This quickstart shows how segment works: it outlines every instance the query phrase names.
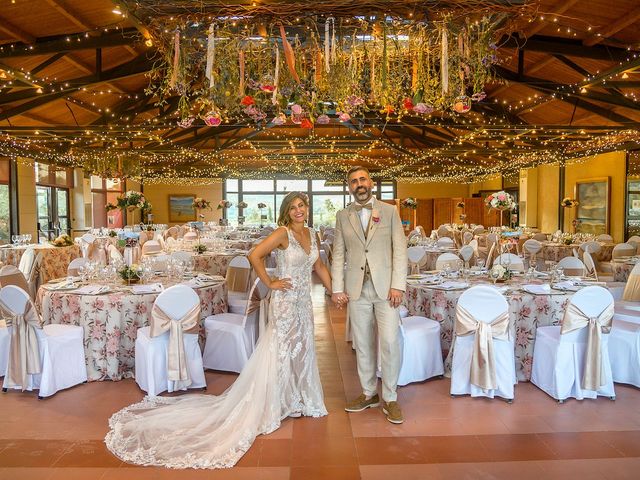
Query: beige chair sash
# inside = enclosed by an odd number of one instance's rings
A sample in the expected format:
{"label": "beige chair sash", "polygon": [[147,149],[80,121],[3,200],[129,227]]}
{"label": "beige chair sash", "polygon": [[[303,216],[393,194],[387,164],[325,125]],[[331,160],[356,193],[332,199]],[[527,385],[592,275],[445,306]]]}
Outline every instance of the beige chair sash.
{"label": "beige chair sash", "polygon": [[4,274],[0,275],[0,287],[4,287],[8,285],[13,285],[19,287],[27,292],[31,291],[29,285],[23,273],[16,269],[14,273]]}
{"label": "beige chair sash", "polygon": [[582,388],[589,390],[598,390],[605,382],[602,361],[601,343],[602,333],[609,333],[611,328],[614,306],[612,301],[598,316],[590,317],[585,314],[578,307],[573,304],[569,304],[564,316],[561,326],[561,334],[565,334],[586,327],[588,328],[588,338],[583,377],[582,382]]}
{"label": "beige chair sash", "polygon": [[584,276],[586,272],[586,269],[580,268],[563,268],[564,274],[570,276]]}
{"label": "beige chair sash", "polygon": [[635,275],[632,271],[626,283],[623,295],[623,300],[628,301],[640,301],[640,275]]}
{"label": "beige chair sash", "polygon": [[268,295],[261,299],[259,297],[260,293],[257,287],[253,291],[252,295],[248,303],[246,314],[248,316],[254,312],[259,308],[258,328],[259,326],[259,335],[262,335],[266,328],[268,322],[269,316],[269,310],[270,304]]}
{"label": "beige chair sash", "polygon": [[200,304],[198,303],[181,318],[177,320],[172,319],[158,306],[154,304],[151,314],[150,331],[151,337],[156,337],[169,330],[168,358],[167,365],[167,379],[178,382],[177,389],[189,386],[192,382],[188,372],[183,335],[185,333],[198,333],[199,329],[200,310]]}
{"label": "beige chair sash", "polygon": [[467,336],[475,333],[475,339],[471,363],[470,383],[484,389],[497,389],[497,379],[495,369],[495,363],[493,349],[493,338],[504,340],[508,338],[509,317],[507,311],[501,314],[489,323],[476,320],[466,309],[458,305],[456,309],[456,321],[455,328],[457,336]]}
{"label": "beige chair sash", "polygon": [[12,327],[10,345],[10,355],[5,379],[8,385],[20,385],[23,392],[28,384],[28,374],[41,374],[41,361],[37,334],[35,329],[41,329],[41,322],[33,303],[30,299],[26,305],[24,313],[20,314],[16,314],[0,300],[0,309],[5,317],[10,319]]}
{"label": "beige chair sash", "polygon": [[230,266],[227,270],[226,278],[228,291],[242,292],[246,292],[248,284],[250,272],[250,268],[245,268]]}

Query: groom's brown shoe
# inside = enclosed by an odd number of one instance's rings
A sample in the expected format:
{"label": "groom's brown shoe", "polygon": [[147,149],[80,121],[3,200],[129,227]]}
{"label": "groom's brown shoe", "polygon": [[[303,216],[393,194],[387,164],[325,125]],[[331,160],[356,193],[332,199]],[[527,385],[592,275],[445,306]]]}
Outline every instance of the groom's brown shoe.
{"label": "groom's brown shoe", "polygon": [[391,402],[383,402],[383,413],[385,414],[388,421],[395,424],[402,424],[404,420],[403,415],[401,409],[399,405],[395,400]]}
{"label": "groom's brown shoe", "polygon": [[379,407],[380,403],[379,396],[376,394],[368,400],[365,395],[361,394],[358,398],[347,404],[344,411],[351,412],[359,412],[369,408]]}

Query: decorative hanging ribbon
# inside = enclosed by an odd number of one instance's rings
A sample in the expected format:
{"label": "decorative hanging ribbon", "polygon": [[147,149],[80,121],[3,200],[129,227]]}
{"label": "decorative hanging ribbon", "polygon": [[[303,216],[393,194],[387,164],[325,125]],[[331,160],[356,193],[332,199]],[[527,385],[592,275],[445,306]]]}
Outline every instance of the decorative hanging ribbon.
{"label": "decorative hanging ribbon", "polygon": [[448,41],[448,33],[446,27],[447,26],[443,26],[442,32],[441,49],[441,86],[443,95],[448,94],[449,90],[449,64]]}
{"label": "decorative hanging ribbon", "polygon": [[208,34],[207,49],[206,62],[206,66],[205,75],[209,82],[209,87],[211,90],[214,86],[214,81],[212,73],[213,65],[215,57],[215,27],[213,23],[209,25]]}
{"label": "decorative hanging ribbon", "polygon": [[300,79],[296,71],[295,66],[295,58],[293,49],[290,43],[288,42],[283,24],[279,25],[285,59],[287,66],[292,77],[296,82],[296,83],[300,83]]}
{"label": "decorative hanging ribbon", "polygon": [[277,106],[277,95],[279,79],[279,73],[280,59],[279,48],[276,42],[275,47],[275,60],[274,83],[274,89],[272,93],[272,104]]}
{"label": "decorative hanging ribbon", "polygon": [[180,319],[174,319],[167,315],[161,308],[154,304],[151,314],[150,330],[150,334],[152,338],[160,335],[169,330],[169,339],[167,355],[167,378],[172,381],[176,382],[175,391],[191,385],[192,381],[189,375],[184,344],[183,333],[198,333],[200,313],[200,304],[198,303],[192,308]]}
{"label": "decorative hanging ribbon", "polygon": [[174,56],[173,60],[172,73],[169,84],[170,88],[174,88],[176,85],[178,77],[179,66],[180,60],[180,34],[179,30],[176,30],[174,38]]}
{"label": "decorative hanging ribbon", "polygon": [[36,330],[42,329],[41,322],[33,302],[29,299],[22,314],[17,314],[4,303],[0,301],[0,310],[3,316],[11,319],[12,331],[11,329],[10,354],[5,381],[5,385],[20,386],[23,392],[28,386],[28,375],[41,374],[41,359],[39,349],[39,344]]}
{"label": "decorative hanging ribbon", "polygon": [[470,373],[470,382],[480,388],[496,390],[497,386],[497,381],[493,348],[493,339],[507,340],[508,336],[509,317],[507,311],[503,312],[489,323],[477,320],[464,308],[458,305],[456,311],[455,334],[461,336],[475,334]]}
{"label": "decorative hanging ribbon", "polygon": [[605,382],[605,376],[602,363],[602,349],[601,345],[602,337],[602,333],[609,333],[611,328],[612,318],[614,314],[614,305],[612,301],[598,316],[591,317],[587,315],[575,305],[570,303],[565,313],[561,326],[561,335],[583,328],[588,328],[588,337],[584,362],[584,371],[582,381],[582,387],[587,390],[598,390]]}
{"label": "decorative hanging ribbon", "polygon": [[240,97],[244,97],[245,93],[244,79],[245,73],[245,59],[243,50],[239,50],[239,93]]}
{"label": "decorative hanging ribbon", "polygon": [[330,72],[331,50],[331,38],[330,34],[331,24],[334,24],[334,31],[335,33],[335,21],[333,17],[328,17],[325,23],[325,30],[324,49],[325,69],[328,74]]}

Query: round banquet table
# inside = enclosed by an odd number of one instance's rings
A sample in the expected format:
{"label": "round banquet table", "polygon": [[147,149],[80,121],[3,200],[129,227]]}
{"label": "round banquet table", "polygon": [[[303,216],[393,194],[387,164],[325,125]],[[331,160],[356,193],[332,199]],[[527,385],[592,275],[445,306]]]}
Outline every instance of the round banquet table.
{"label": "round banquet table", "polygon": [[425,249],[426,260],[424,266],[421,266],[421,271],[429,271],[436,270],[436,264],[438,257],[444,253],[451,253],[458,254],[458,249],[454,248],[449,249],[428,249],[430,250]]}
{"label": "round banquet table", "polygon": [[[92,381],[105,380],[117,380],[134,377],[135,353],[134,347],[138,329],[150,324],[152,306],[158,294],[135,294],[126,286],[116,287],[112,292],[96,295],[79,295],[69,291],[50,290],[46,284],[39,289],[37,298],[44,324],[70,324],[82,326],[84,330],[84,345],[88,379]],[[201,308],[201,335],[204,320],[208,315],[227,312],[227,290],[224,281],[193,288],[200,298]],[[172,285],[163,281],[165,288]]]}
{"label": "round banquet table", "polygon": [[[565,292],[552,290],[552,294],[538,295],[519,290],[522,281],[514,279],[504,284],[512,288],[506,295],[509,305],[510,337],[515,339],[516,374],[519,381],[530,381],[534,345],[537,326],[560,325],[570,298],[574,292]],[[405,299],[406,305],[411,315],[421,315],[440,322],[441,328],[441,345],[443,352],[447,357],[445,361],[445,371],[448,375],[451,370],[451,357],[450,352],[454,334],[455,310],[459,297],[465,290],[443,290],[424,285],[408,284]],[[486,280],[471,279],[471,285],[488,284]]]}
{"label": "round banquet table", "polygon": [[193,256],[194,266],[194,271],[204,272],[210,275],[215,275],[226,276],[226,274],[229,264],[234,257],[246,255],[247,251],[228,251],[230,252],[221,253],[207,252]]}
{"label": "round banquet table", "polygon": [[[542,254],[542,258],[549,261],[558,262],[563,258],[568,257],[573,255],[573,250],[576,249],[582,258],[582,251],[579,244],[568,244],[550,243],[543,243]],[[612,260],[612,252],[615,245],[614,243],[600,243],[601,247],[600,251],[592,257],[598,262],[607,262]]]}
{"label": "round banquet table", "polygon": [[611,263],[613,274],[613,282],[625,282],[627,281],[631,271],[636,265],[637,261],[611,261]]}
{"label": "round banquet table", "polygon": [[69,263],[74,259],[82,256],[80,247],[76,244],[62,247],[55,247],[48,244],[38,245],[14,246],[0,248],[0,261],[4,264],[19,266],[20,260],[27,248],[34,248],[37,255],[42,253],[41,278],[41,282],[45,283],[50,280],[66,276]]}

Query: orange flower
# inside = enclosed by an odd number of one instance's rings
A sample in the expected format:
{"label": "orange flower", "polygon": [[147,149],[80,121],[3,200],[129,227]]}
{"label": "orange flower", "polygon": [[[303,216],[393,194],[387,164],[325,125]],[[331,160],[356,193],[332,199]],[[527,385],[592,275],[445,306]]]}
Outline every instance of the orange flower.
{"label": "orange flower", "polygon": [[303,118],[300,124],[300,127],[309,129],[313,128],[313,123],[307,118]]}
{"label": "orange flower", "polygon": [[255,104],[255,101],[252,96],[248,95],[241,100],[241,104],[247,106]]}

